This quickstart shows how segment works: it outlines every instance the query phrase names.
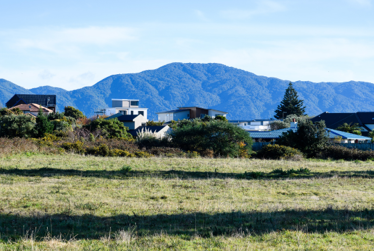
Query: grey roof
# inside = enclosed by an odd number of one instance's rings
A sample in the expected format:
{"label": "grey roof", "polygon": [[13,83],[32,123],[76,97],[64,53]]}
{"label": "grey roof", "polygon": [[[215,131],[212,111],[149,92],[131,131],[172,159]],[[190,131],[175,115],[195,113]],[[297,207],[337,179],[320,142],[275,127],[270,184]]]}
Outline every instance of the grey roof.
{"label": "grey roof", "polygon": [[155,113],[157,114],[166,113],[174,113],[183,112],[190,111],[188,109],[184,109],[180,110],[179,109],[175,110],[172,110],[160,112]]}
{"label": "grey roof", "polygon": [[46,95],[36,94],[15,94],[6,104],[7,107],[10,108],[17,105],[22,104],[28,104],[33,103],[41,105],[45,107],[55,106],[56,104],[56,95],[52,95],[44,94]]}
{"label": "grey roof", "polygon": [[[279,138],[282,134],[291,130],[295,132],[297,131],[297,127],[293,127],[295,128],[286,128],[278,130],[272,131],[264,131],[248,132],[252,138],[257,139],[261,138],[264,139],[275,139]],[[327,133],[329,138],[334,138],[338,136],[340,136],[344,139],[349,139],[354,140],[358,139],[359,140],[371,140],[371,138],[358,135],[350,133],[340,131],[328,128],[325,128],[326,132]]]}
{"label": "grey roof", "polygon": [[119,121],[124,122],[130,122],[134,121],[135,118],[141,115],[137,114],[139,115],[124,115],[120,113],[116,113],[118,114],[115,114],[107,118],[104,118],[107,120],[117,118]]}

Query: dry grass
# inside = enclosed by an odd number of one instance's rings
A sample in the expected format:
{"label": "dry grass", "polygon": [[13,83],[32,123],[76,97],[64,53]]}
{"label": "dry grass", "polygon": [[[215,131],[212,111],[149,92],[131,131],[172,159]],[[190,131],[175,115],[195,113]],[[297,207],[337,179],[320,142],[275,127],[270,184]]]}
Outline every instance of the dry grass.
{"label": "dry grass", "polygon": [[[371,250],[374,239],[373,231],[374,221],[374,185],[372,181],[374,174],[373,162],[318,161],[314,160],[296,161],[279,161],[236,159],[208,159],[152,158],[146,159],[86,157],[75,155],[37,155],[31,156],[20,155],[0,159],[0,249],[60,250],[119,249],[144,249],[259,250],[295,250]],[[267,176],[271,171],[280,168],[284,170],[306,168],[310,170],[309,175]],[[255,179],[245,173],[261,172],[266,174]]]}

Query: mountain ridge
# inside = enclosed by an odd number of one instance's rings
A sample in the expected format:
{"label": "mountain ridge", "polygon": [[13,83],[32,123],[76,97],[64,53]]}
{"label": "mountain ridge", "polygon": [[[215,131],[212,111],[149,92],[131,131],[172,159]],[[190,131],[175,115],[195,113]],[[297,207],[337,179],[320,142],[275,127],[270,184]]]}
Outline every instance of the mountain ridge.
{"label": "mountain ridge", "polygon": [[[5,80],[0,80],[0,100],[3,104],[18,91],[39,94],[46,94],[51,91],[57,94],[58,110],[62,111],[64,106],[74,106],[81,110],[88,116],[92,116],[95,110],[111,106],[111,98],[132,98],[140,100],[140,105],[149,109],[149,119],[157,119],[156,112],[173,109],[183,106],[198,106],[226,111],[229,119],[242,119],[269,118],[274,116],[274,111],[281,100],[290,81],[271,77],[261,76],[236,68],[214,63],[205,64],[193,63],[171,63],[154,70],[147,70],[137,73],[111,75],[93,85],[70,91],[50,86],[42,86],[28,90]],[[322,82],[318,83],[307,81],[295,81],[294,86],[299,93],[299,97],[304,100],[309,115],[316,115],[324,111],[335,112],[352,112],[360,110],[374,110],[374,84],[366,82],[355,81],[343,82]]]}

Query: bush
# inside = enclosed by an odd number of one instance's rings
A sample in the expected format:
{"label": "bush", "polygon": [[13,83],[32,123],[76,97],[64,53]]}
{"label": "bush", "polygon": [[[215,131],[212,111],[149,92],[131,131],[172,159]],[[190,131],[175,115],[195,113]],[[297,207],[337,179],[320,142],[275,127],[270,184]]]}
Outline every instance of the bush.
{"label": "bush", "polygon": [[84,114],[79,110],[71,106],[66,106],[64,109],[64,115],[70,117],[71,117],[77,120],[77,119],[84,118],[85,118]]}
{"label": "bush", "polygon": [[5,137],[12,138],[16,137],[25,138],[31,138],[37,135],[37,131],[35,129],[35,118],[31,116],[25,115],[5,115],[0,117],[0,137]]}
{"label": "bush", "polygon": [[316,122],[314,125],[311,121],[307,120],[306,121],[302,121],[298,123],[298,128],[296,132],[290,130],[277,139],[276,144],[283,145],[292,147],[298,149],[309,157],[314,157],[324,149],[327,145],[328,139],[325,128],[326,127],[324,121]]}
{"label": "bush", "polygon": [[75,143],[71,143],[67,142],[62,144],[62,148],[66,150],[67,151],[73,152],[81,154],[85,154],[84,143],[80,141],[76,141]]}
{"label": "bush", "polygon": [[46,115],[43,114],[42,108],[40,108],[39,113],[36,119],[36,127],[38,137],[40,137],[40,138],[45,136],[45,134],[49,134],[53,132],[54,126],[48,119]]}
{"label": "bush", "polygon": [[370,150],[368,151],[364,151],[356,149],[351,149],[341,146],[329,145],[331,146],[326,147],[321,153],[316,156],[325,159],[330,158],[338,160],[340,159],[349,160],[361,160],[365,161],[374,158],[374,151]]}
{"label": "bush", "polygon": [[18,108],[9,109],[5,108],[1,108],[0,111],[0,116],[11,115],[21,115],[24,113]]}
{"label": "bush", "polygon": [[256,156],[259,158],[268,159],[289,159],[298,155],[302,155],[300,151],[294,148],[286,146],[274,144],[275,145],[270,144],[265,146],[259,151],[258,151]]}
{"label": "bush", "polygon": [[133,138],[132,137],[127,131],[127,127],[124,126],[122,122],[118,121],[118,119],[116,118],[107,120],[105,119],[99,118],[86,125],[82,127],[86,129],[87,129],[91,132],[101,130],[103,135],[108,138],[117,138],[124,139],[128,140]]}
{"label": "bush", "polygon": [[[216,120],[210,120],[206,122],[199,119],[196,119],[192,121],[186,120],[180,121],[170,134],[172,138],[172,143],[176,146],[186,151],[191,151],[202,152],[208,149],[213,150],[215,156],[225,156],[236,157],[240,155],[240,150],[244,148],[248,155],[251,151],[252,139],[246,131],[241,128],[226,121]],[[245,148],[241,147],[241,142],[245,142]]]}
{"label": "bush", "polygon": [[137,151],[139,152],[135,152],[136,157],[141,158],[145,158],[152,157],[152,154],[151,154],[147,152],[141,151]]}

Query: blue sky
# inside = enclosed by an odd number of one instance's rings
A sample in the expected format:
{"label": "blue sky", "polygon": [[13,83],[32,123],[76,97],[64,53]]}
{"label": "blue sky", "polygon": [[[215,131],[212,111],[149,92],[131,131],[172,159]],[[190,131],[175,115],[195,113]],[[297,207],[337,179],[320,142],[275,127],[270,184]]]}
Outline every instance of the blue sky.
{"label": "blue sky", "polygon": [[110,75],[122,73],[134,73],[160,67],[171,62],[220,63],[262,75],[295,81],[300,80],[307,80],[316,82],[331,81],[339,82],[352,80],[374,82],[374,0],[270,0],[222,1],[218,0],[158,1],[116,1],[112,0],[100,1],[71,0],[59,1],[16,1],[0,0],[1,13],[0,18],[0,77],[27,88],[45,85],[60,87],[70,90],[92,85]]}

